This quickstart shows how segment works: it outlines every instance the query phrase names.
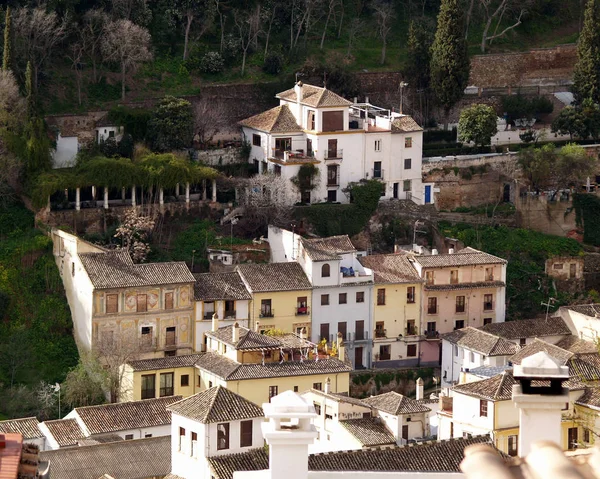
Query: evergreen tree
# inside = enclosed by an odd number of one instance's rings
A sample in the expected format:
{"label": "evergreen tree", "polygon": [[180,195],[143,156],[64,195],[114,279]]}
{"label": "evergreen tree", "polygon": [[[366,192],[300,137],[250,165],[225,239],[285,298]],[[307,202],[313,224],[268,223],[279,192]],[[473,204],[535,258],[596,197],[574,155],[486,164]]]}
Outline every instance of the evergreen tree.
{"label": "evergreen tree", "polygon": [[28,61],[25,74],[25,87],[27,110],[27,114],[28,120],[35,116],[36,112],[36,98],[34,89],[33,72],[31,62]]}
{"label": "evergreen tree", "polygon": [[4,39],[3,62],[2,70],[7,70],[11,69],[12,59],[12,46],[11,37],[12,33],[11,29],[12,25],[12,20],[10,6],[7,7],[5,20]]}
{"label": "evergreen tree", "polygon": [[430,67],[431,71],[431,84],[438,104],[444,108],[446,117],[446,124],[450,110],[462,96],[469,77],[470,65],[465,37],[465,24],[462,6],[458,0],[442,0],[438,20],[437,28],[432,48],[432,54]]}
{"label": "evergreen tree", "polygon": [[406,71],[409,82],[413,84],[417,89],[425,89],[429,87],[430,81],[430,74],[431,48],[434,38],[433,27],[425,19],[410,22],[407,45],[408,52],[408,58],[406,66]]}
{"label": "evergreen tree", "polygon": [[36,175],[51,168],[51,162],[50,151],[51,145],[47,133],[46,125],[43,117],[38,110],[37,105],[36,92],[34,91],[33,70],[29,61],[26,70],[25,86],[26,90],[27,112],[27,123],[25,127],[24,138],[26,139],[25,152],[25,157],[27,174],[31,178]]}
{"label": "evergreen tree", "polygon": [[590,99],[595,103],[600,103],[600,30],[598,27],[600,20],[600,7],[597,0],[589,0],[586,7],[583,27],[578,41],[577,50],[578,60],[575,66],[572,89],[577,103],[583,103],[584,100]]}

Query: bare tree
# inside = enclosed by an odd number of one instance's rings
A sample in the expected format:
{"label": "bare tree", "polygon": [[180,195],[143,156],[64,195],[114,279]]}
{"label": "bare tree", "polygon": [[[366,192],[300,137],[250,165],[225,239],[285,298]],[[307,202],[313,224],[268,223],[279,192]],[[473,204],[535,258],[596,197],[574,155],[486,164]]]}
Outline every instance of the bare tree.
{"label": "bare tree", "polygon": [[377,28],[378,34],[382,41],[381,62],[382,66],[385,62],[388,36],[391,30],[393,21],[395,17],[395,13],[393,4],[386,0],[378,0],[372,4],[375,12],[375,16],[377,23]]}
{"label": "bare tree", "polygon": [[338,2],[338,0],[329,0],[328,5],[328,9],[323,31],[321,38],[320,49],[323,49],[325,39],[330,19],[332,15]]}
{"label": "bare tree", "polygon": [[353,18],[348,27],[348,40],[346,56],[349,57],[351,56],[351,52],[354,45],[356,39],[359,35],[363,27],[363,21],[358,17]]}
{"label": "bare tree", "polygon": [[224,12],[224,8],[228,5],[225,0],[215,0],[215,10],[219,18],[220,32],[220,52],[223,53],[225,37],[225,28],[226,16]]}
{"label": "bare tree", "polygon": [[215,102],[210,100],[206,97],[202,97],[194,106],[194,134],[197,135],[199,143],[204,147],[211,142],[215,135],[228,126],[227,113],[224,104],[219,101]]}
{"label": "bare tree", "polygon": [[55,12],[47,12],[44,4],[34,8],[21,8],[16,11],[13,18],[13,29],[15,33],[15,50],[18,52],[16,56],[31,62],[33,69],[33,87],[37,89],[39,71],[44,65],[51,55],[56,52],[56,48],[66,36],[68,21],[66,16],[60,19]]}
{"label": "bare tree", "polygon": [[82,41],[77,40],[69,45],[68,50],[67,57],[71,63],[71,67],[75,73],[78,97],[78,104],[81,105],[82,103],[81,89],[82,83],[82,68],[81,63],[84,55],[85,49],[84,45]]}
{"label": "bare tree", "polygon": [[314,8],[318,5],[318,0],[303,0],[294,3],[298,8],[299,11],[296,15],[296,32],[295,37],[291,46],[291,50],[297,46],[299,37],[302,30],[304,26],[307,32],[310,25],[310,17],[312,13]]}
{"label": "bare tree", "polygon": [[189,38],[192,24],[199,21],[200,25],[198,36],[201,37],[211,27],[214,14],[214,6],[212,1],[204,0],[179,0],[174,2],[171,11],[174,16],[184,21],[184,46],[183,59],[187,61],[189,54]]}
{"label": "bare tree", "polygon": [[151,60],[152,56],[150,49],[150,33],[143,27],[139,26],[128,20],[118,20],[108,24],[105,29],[105,38],[102,47],[106,61],[115,61],[119,63],[121,68],[122,99],[125,100],[125,85],[126,75],[128,71],[136,68],[139,63]]}
{"label": "bare tree", "polygon": [[274,1],[270,6],[265,6],[262,11],[262,15],[261,22],[268,25],[268,27],[265,33],[265,44],[264,57],[267,58],[270,36],[271,32],[273,23],[275,18],[278,6]]}
{"label": "bare tree", "polygon": [[94,82],[98,82],[97,67],[102,60],[101,51],[101,46],[104,35],[104,31],[105,27],[109,21],[108,15],[103,11],[99,9],[92,9],[85,13],[79,33],[87,56],[90,60],[92,64],[92,78]]}
{"label": "bare tree", "polygon": [[249,49],[260,30],[260,6],[248,12],[244,12],[237,10],[233,11],[234,22],[238,31],[241,49],[243,53],[242,58],[241,75],[243,76],[245,72],[245,67],[247,55]]}
{"label": "bare tree", "polygon": [[[481,52],[485,53],[487,44],[492,42],[496,38],[502,37],[509,31],[517,27],[522,23],[521,19],[525,11],[526,2],[514,2],[511,0],[500,0],[496,7],[493,0],[480,0],[485,17],[485,25],[482,35],[481,48]],[[498,33],[497,32],[504,19],[505,14],[511,15],[514,12],[515,22]],[[495,26],[494,33],[490,35],[489,32],[495,21]]]}

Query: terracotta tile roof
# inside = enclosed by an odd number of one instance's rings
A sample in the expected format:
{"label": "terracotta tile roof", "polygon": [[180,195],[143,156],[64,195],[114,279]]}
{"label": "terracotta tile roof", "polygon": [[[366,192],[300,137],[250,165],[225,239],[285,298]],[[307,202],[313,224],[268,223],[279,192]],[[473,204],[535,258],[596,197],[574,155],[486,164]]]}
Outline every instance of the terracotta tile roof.
{"label": "terracotta tile roof", "polygon": [[194,274],[196,280],[194,288],[195,301],[235,300],[250,300],[251,296],[247,289],[238,272],[230,272],[226,273],[210,273]]}
{"label": "terracotta tile roof", "polygon": [[574,356],[574,354],[559,347],[536,338],[534,341],[524,347],[509,359],[514,364],[519,365],[523,359],[539,352],[544,351],[554,358],[561,362],[562,365],[566,365],[569,359]]}
{"label": "terracotta tile roof", "polygon": [[403,471],[426,472],[460,472],[459,466],[464,457],[464,450],[468,445],[477,444],[492,444],[489,435],[464,438],[460,438],[411,444],[403,447],[382,447],[358,450],[315,454],[309,456],[309,471],[380,471],[399,472]]}
{"label": "terracotta tile roof", "polygon": [[270,133],[281,133],[302,132],[303,130],[297,123],[296,119],[290,110],[287,105],[281,105],[243,120],[238,123],[243,126]]}
{"label": "terracotta tile roof", "polygon": [[380,418],[371,418],[363,418],[340,421],[340,425],[346,429],[352,436],[364,446],[368,447],[393,444],[395,445],[396,439],[392,433],[387,428]]}
{"label": "terracotta tile roof", "polygon": [[[491,378],[453,386],[452,390],[462,394],[492,401],[512,400],[512,386],[518,383],[513,376],[512,370],[507,370],[502,373]],[[581,390],[585,388],[585,385],[576,379],[570,379],[562,384],[570,390]],[[547,381],[533,381],[532,384],[536,386],[547,384]]]}
{"label": "terracotta tile roof", "polygon": [[134,264],[126,250],[106,253],[85,253],[78,255],[95,289],[119,288],[165,284],[194,283],[195,279],[185,262],[174,262],[139,264]]}
{"label": "terracotta tile roof", "polygon": [[23,418],[1,421],[0,422],[0,433],[20,433],[25,440],[44,437],[38,426],[39,423],[36,417],[29,417],[27,418]]}
{"label": "terracotta tile roof", "polygon": [[470,248],[465,248],[457,252],[450,254],[444,254],[428,255],[414,256],[415,260],[425,268],[450,267],[455,266],[474,265],[497,264],[507,264],[506,260],[490,254]]}
{"label": "terracotta tile roof", "polygon": [[432,410],[421,403],[415,400],[402,395],[394,391],[382,394],[363,399],[363,402],[377,409],[392,415],[397,416],[403,414],[407,414],[427,412]]}
{"label": "terracotta tile roof", "polygon": [[52,478],[63,479],[99,479],[104,473],[117,479],[136,479],[156,477],[163,477],[171,471],[171,436],[162,436],[152,438],[124,441],[112,443],[40,452],[40,460],[51,461],[51,472]]}
{"label": "terracotta tile roof", "polygon": [[575,403],[580,405],[589,406],[600,409],[600,389],[596,387],[586,387],[584,393],[580,398],[575,401]]}
{"label": "terracotta tile roof", "polygon": [[186,367],[193,367],[202,354],[189,354],[191,355],[172,356],[168,356],[161,358],[157,358],[141,360],[129,361],[127,364],[135,371],[143,371],[165,369],[172,369]]}
{"label": "terracotta tile roof", "polygon": [[238,327],[239,333],[239,341],[233,341],[233,325],[230,326],[222,327],[215,331],[206,331],[204,335],[214,338],[239,350],[268,349],[277,349],[281,347],[281,343],[274,337],[268,336],[251,330],[245,327]]}
{"label": "terracotta tile roof", "polygon": [[251,264],[243,264],[238,266],[237,269],[246,283],[250,288],[252,292],[269,292],[284,291],[307,290],[311,290],[311,284],[301,266],[295,262],[287,262],[285,263]]}
{"label": "terracotta tile roof", "polygon": [[325,393],[323,390],[311,389],[307,391],[316,395],[330,399],[339,403],[347,403],[356,405],[371,409],[373,407],[360,399],[354,398],[347,395],[336,393]]}
{"label": "terracotta tile roof", "polygon": [[423,128],[419,126],[415,120],[410,116],[404,115],[392,121],[391,129],[392,133],[403,133],[412,132],[423,131]]}
{"label": "terracotta tile roof", "polygon": [[77,445],[77,441],[85,437],[84,433],[75,419],[61,419],[59,420],[55,420],[45,421],[41,424],[45,425],[54,439],[60,447],[73,446]]}
{"label": "terracotta tile roof", "polygon": [[175,413],[200,422],[205,424],[219,422],[240,420],[264,417],[262,408],[233,392],[221,386],[217,386],[191,396],[171,405],[168,409]]}
{"label": "terracotta tile roof", "polygon": [[199,360],[196,365],[197,368],[210,372],[225,380],[246,380],[264,378],[283,377],[287,377],[318,374],[331,374],[352,371],[351,367],[336,359],[326,359],[317,361],[313,360],[307,360],[303,362],[297,361],[288,361],[280,363],[250,364],[243,364],[237,363],[227,358],[214,353],[206,353]]}
{"label": "terracotta tile roof", "polygon": [[356,252],[356,249],[352,243],[348,235],[341,235],[322,238],[315,238],[309,239],[305,238],[301,238],[301,242],[309,257],[314,261],[320,261],[335,260],[339,259],[341,254],[348,253],[352,253]]}
{"label": "terracotta tile roof", "polygon": [[214,456],[207,458],[215,479],[233,479],[234,472],[241,471],[257,471],[269,469],[269,456],[264,448],[258,448],[243,453]]}
{"label": "terracotta tile roof", "polygon": [[183,396],[166,397],[119,403],[84,407],[79,407],[74,410],[78,415],[90,434],[102,434],[119,431],[171,424],[171,415],[167,408],[171,404],[181,400]]}
{"label": "terracotta tile roof", "polygon": [[482,366],[475,368],[468,369],[470,374],[483,378],[489,378],[500,374],[508,369],[512,369],[512,366],[506,365],[501,366]]}
{"label": "terracotta tile roof", "polygon": [[566,309],[571,310],[578,313],[595,318],[600,318],[600,304],[585,304],[583,305],[575,305],[566,307]]}
{"label": "terracotta tile roof", "polygon": [[[598,354],[598,346],[594,342],[581,339],[573,335],[569,335],[559,341],[556,345],[557,346],[575,354]],[[559,318],[551,318],[554,319],[560,319],[562,322],[562,318],[558,317]]]}
{"label": "terracotta tile roof", "polygon": [[479,288],[493,288],[504,287],[507,285],[501,281],[488,281],[486,282],[462,283],[450,284],[425,285],[425,290],[434,291],[464,290],[467,290]]}
{"label": "terracotta tile roof", "polygon": [[597,352],[590,354],[581,354],[571,358],[568,362],[569,371],[569,375],[582,381],[600,381],[600,357]]}
{"label": "terracotta tile roof", "polygon": [[[315,107],[338,106],[348,106],[353,103],[325,88],[301,83],[302,87],[302,98],[301,103],[306,105]],[[292,102],[296,102],[297,98],[296,93],[294,88],[293,88],[277,94],[276,97],[282,99]]]}
{"label": "terracotta tile roof", "polygon": [[169,473],[162,479],[186,479],[181,476],[176,475],[171,473]]}
{"label": "terracotta tile roof", "polygon": [[423,282],[419,275],[408,259],[408,255],[398,254],[390,254],[386,255],[371,255],[360,257],[359,261],[363,266],[373,270],[375,282],[377,284],[419,283]]}
{"label": "terracotta tile roof", "polygon": [[21,461],[21,456],[23,445],[23,438],[21,434],[17,433],[7,433],[4,438],[6,443],[4,448],[0,448],[0,479],[17,479],[19,477],[19,465]]}
{"label": "terracotta tile roof", "polygon": [[518,352],[518,347],[515,343],[473,327],[467,327],[442,335],[442,339],[456,345],[472,351],[477,352],[486,356],[496,356],[513,355]]}
{"label": "terracotta tile roof", "polygon": [[507,339],[515,339],[537,337],[560,335],[571,335],[571,332],[562,318],[558,317],[549,317],[547,321],[543,318],[536,319],[518,320],[509,321],[497,323],[491,323],[478,329]]}

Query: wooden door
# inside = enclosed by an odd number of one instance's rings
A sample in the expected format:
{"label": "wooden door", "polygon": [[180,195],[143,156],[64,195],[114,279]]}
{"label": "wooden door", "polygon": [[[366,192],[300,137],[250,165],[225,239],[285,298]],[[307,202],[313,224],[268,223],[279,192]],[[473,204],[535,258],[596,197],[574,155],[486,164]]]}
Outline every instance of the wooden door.
{"label": "wooden door", "polygon": [[359,347],[355,348],[355,369],[361,369],[364,367],[363,364],[363,349],[362,347]]}
{"label": "wooden door", "polygon": [[406,441],[408,441],[409,430],[409,426],[407,425],[403,425],[402,428],[402,439]]}

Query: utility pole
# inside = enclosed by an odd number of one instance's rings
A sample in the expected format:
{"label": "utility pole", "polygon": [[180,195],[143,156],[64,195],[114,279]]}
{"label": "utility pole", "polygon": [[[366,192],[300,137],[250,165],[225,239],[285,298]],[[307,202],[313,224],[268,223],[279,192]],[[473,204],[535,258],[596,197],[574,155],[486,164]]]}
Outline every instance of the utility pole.
{"label": "utility pole", "polygon": [[403,112],[403,89],[408,86],[408,83],[401,81],[399,85],[400,93],[400,113],[402,116]]}
{"label": "utility pole", "polygon": [[546,312],[545,321],[547,321],[550,307],[556,300],[555,298],[549,297],[548,301],[547,303],[541,302],[542,307],[543,306],[546,306]]}

